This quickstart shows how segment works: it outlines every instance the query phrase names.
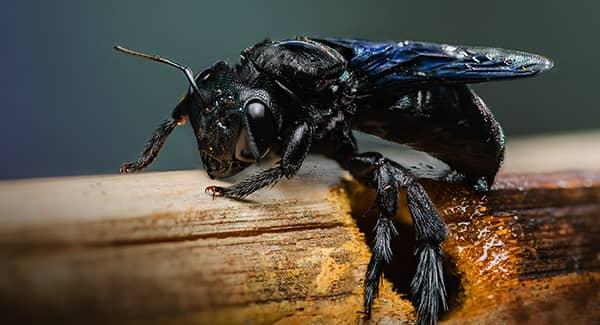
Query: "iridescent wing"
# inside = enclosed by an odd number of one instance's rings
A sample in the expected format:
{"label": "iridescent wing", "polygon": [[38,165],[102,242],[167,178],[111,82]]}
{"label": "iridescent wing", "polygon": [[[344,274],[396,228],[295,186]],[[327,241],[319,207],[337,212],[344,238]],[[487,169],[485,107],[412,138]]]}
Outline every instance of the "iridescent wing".
{"label": "iridescent wing", "polygon": [[474,83],[494,80],[511,79],[532,76],[553,67],[552,61],[539,55],[516,51],[496,48],[467,46],[459,46],[422,42],[407,41],[395,42],[375,42],[353,39],[328,38],[316,40],[338,50],[348,61],[347,69],[356,79],[361,80],[359,93],[367,91],[366,87],[377,89],[385,88],[416,87],[433,84],[464,83]]}

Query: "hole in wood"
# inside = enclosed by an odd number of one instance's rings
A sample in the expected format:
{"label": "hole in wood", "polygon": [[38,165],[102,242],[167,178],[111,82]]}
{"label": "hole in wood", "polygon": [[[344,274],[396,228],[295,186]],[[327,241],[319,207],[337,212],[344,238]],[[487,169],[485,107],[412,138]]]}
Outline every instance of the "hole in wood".
{"label": "hole in wood", "polygon": [[[410,217],[405,200],[401,194],[399,205],[399,214],[394,222],[398,235],[392,240],[393,261],[384,266],[384,276],[393,286],[393,290],[407,298],[411,298],[410,284],[417,268],[417,261],[414,251],[416,246],[415,233]],[[349,196],[351,204],[351,213],[359,228],[365,234],[365,239],[370,248],[373,246],[374,230],[377,221],[378,209],[372,208],[375,198],[375,191],[367,188],[353,180],[345,180],[343,184]],[[449,310],[441,315],[442,317],[460,304],[462,292],[461,282],[452,260],[446,254],[444,266],[444,270]]]}

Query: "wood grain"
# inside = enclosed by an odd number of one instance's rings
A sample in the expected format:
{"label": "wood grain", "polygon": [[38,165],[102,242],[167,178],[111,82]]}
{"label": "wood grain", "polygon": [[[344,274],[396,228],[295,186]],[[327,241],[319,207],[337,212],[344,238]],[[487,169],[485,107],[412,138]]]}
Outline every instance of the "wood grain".
{"label": "wood grain", "polygon": [[[334,164],[320,158],[311,158],[304,166],[299,177],[253,195],[247,203],[212,198],[204,193],[204,186],[220,183],[208,179],[201,171],[185,171],[44,179],[0,182],[0,319],[4,323],[132,323],[253,324],[357,323],[361,318],[363,277],[369,257],[368,245],[374,218],[368,209],[375,194],[352,180]],[[447,257],[451,309],[443,318],[447,324],[556,324],[560,323],[585,324],[600,320],[599,304],[600,264],[600,171],[511,174],[501,174],[492,191],[484,195],[474,194],[463,187],[424,182],[431,196],[452,232],[444,247]],[[396,263],[388,266],[371,323],[412,323],[415,319],[414,309],[405,295],[416,264],[412,251],[414,241],[408,212],[402,209],[398,216],[400,234],[394,244]]]}

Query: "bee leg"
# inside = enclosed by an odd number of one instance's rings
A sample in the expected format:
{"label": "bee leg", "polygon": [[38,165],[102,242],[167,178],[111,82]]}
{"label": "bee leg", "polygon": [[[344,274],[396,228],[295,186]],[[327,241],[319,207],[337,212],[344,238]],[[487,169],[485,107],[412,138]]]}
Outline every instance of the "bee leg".
{"label": "bee leg", "polygon": [[151,164],[157,156],[165,142],[167,138],[170,134],[180,122],[174,119],[169,119],[162,122],[152,135],[144,147],[144,148],[135,162],[121,164],[120,173],[124,174],[139,171]]}
{"label": "bee leg", "polygon": [[263,187],[274,184],[282,177],[282,173],[280,165],[271,168],[263,170],[258,173],[245,178],[228,187],[210,186],[206,187],[205,192],[214,196],[238,199],[242,199],[247,196]]}
{"label": "bee leg", "polygon": [[298,125],[291,134],[286,143],[282,159],[276,166],[262,171],[249,177],[243,179],[228,187],[208,186],[205,191],[214,196],[220,196],[237,199],[241,199],[266,186],[273,185],[284,176],[289,179],[297,173],[310,150],[313,135],[312,126],[305,122]]}
{"label": "bee leg", "polygon": [[457,170],[451,168],[446,170],[440,169],[435,169],[434,167],[426,165],[415,165],[408,168],[413,175],[418,179],[425,178],[445,182],[451,184],[467,184],[471,186],[475,192],[484,193],[490,190],[491,184],[493,182],[493,178],[484,176],[473,176],[469,177]]}
{"label": "bee leg", "polygon": [[446,309],[446,295],[443,274],[443,253],[440,246],[447,236],[446,226],[438,214],[426,192],[409,170],[377,153],[372,152],[356,155],[345,165],[356,179],[377,189],[376,207],[381,211],[375,230],[375,237],[372,250],[372,256],[366,273],[364,305],[366,316],[370,315],[372,302],[378,291],[379,280],[382,272],[382,262],[389,262],[392,258],[391,254],[390,241],[395,232],[392,221],[396,213],[399,188],[405,188],[407,195],[407,203],[413,219],[417,242],[416,254],[418,259],[418,264],[416,273],[411,284],[411,290],[418,314],[418,324],[436,324],[439,308]]}
{"label": "bee leg", "polygon": [[[381,164],[385,161],[376,156],[368,155],[362,155],[352,160],[355,167],[362,167],[360,172],[370,174],[369,183],[373,184],[377,190],[377,195],[375,204],[379,210],[379,215],[377,223],[374,230],[375,236],[373,240],[372,253],[365,277],[364,307],[365,317],[370,317],[373,300],[377,296],[383,267],[383,263],[389,263],[392,259],[392,254],[391,243],[393,236],[398,235],[393,223],[393,219],[396,213],[397,209],[398,185],[391,171],[386,164]],[[357,166],[365,163],[365,166]]]}

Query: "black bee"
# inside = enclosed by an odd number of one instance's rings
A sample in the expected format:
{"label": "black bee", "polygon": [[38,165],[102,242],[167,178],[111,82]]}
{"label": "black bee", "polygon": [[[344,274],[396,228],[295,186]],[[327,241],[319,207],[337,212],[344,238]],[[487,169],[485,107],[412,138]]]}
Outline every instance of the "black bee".
{"label": "black bee", "polygon": [[[375,206],[379,212],[370,262],[366,273],[364,297],[364,314],[369,317],[373,300],[377,295],[383,264],[392,261],[391,239],[397,234],[393,222],[401,189],[405,189],[416,232],[418,265],[411,287],[419,324],[436,324],[439,311],[447,309],[441,244],[447,236],[447,229],[418,179],[425,176],[447,182],[459,182],[471,185],[476,191],[488,191],[503,160],[505,144],[502,129],[485,104],[466,84],[532,76],[551,68],[553,63],[542,56],[503,49],[403,41],[375,42],[351,39],[301,37],[282,41],[266,40],[242,51],[240,63],[232,67],[221,60],[195,76],[189,68],[165,58],[136,52],[117,46],[117,50],[170,65],[183,71],[190,85],[188,93],[175,108],[171,118],[160,125],[136,161],[122,166],[121,173],[128,173],[143,169],[153,161],[168,136],[177,125],[189,121],[196,136],[202,161],[210,178],[226,178],[259,161],[271,152],[282,158],[274,166],[226,187],[209,186],[206,191],[215,196],[242,198],[285,177],[290,178],[296,174],[309,152],[320,153],[335,160],[358,180],[378,191]],[[361,131],[426,152],[450,166],[450,172],[431,173],[399,164],[376,152],[359,152],[352,130]]]}

